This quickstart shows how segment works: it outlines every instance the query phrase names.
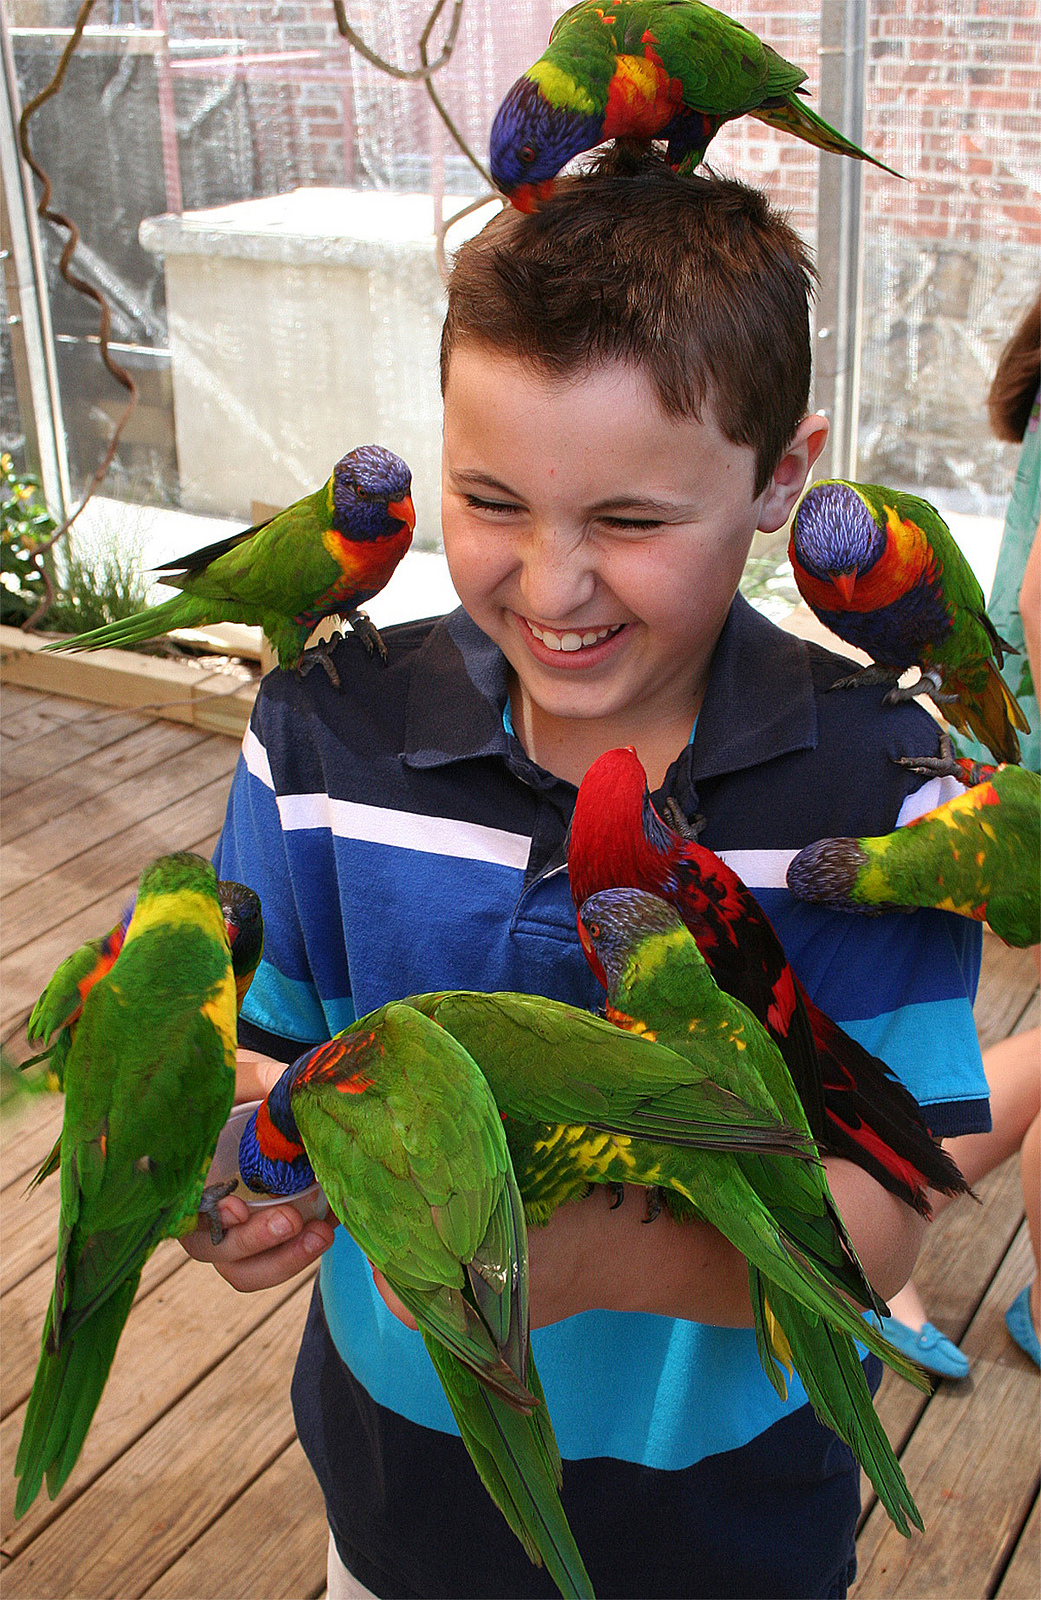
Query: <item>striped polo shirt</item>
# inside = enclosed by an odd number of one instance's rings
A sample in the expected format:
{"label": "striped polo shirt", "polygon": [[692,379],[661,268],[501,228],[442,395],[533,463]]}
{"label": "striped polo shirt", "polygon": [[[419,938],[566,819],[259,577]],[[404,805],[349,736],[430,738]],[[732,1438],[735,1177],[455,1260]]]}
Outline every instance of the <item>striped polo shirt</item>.
{"label": "striped polo shirt", "polygon": [[[506,661],[462,610],[384,631],[391,662],[383,671],[349,638],[335,652],[343,690],[318,673],[266,677],[243,746],[216,859],[218,874],[250,883],[265,908],[265,954],[244,1007],[241,1041],[287,1060],[369,1010],[409,993],[454,987],[539,993],[593,1009],[603,1000],[577,941],[563,848],[576,790],[531,762],[509,729]],[[909,1085],[937,1136],[988,1128],[987,1093],[971,1011],[981,949],[979,927],[939,911],[857,918],[795,901],[784,886],[787,863],[802,846],[827,834],[882,834],[943,798],[942,784],[910,774],[892,756],[937,752],[936,724],[914,704],[883,710],[877,688],[825,693],[849,662],[776,629],[738,596],[719,640],[694,740],[677,755],[661,791],[707,819],[699,840],[725,858],[760,899],[809,994]],[[783,1404],[759,1368],[754,1333],[647,1315],[589,1311],[533,1333],[533,1347],[565,1465],[564,1503],[598,1595],[841,1595],[851,1572],[859,1478],[850,1451],[817,1423],[797,1379]],[[322,1486],[341,1559],[378,1595],[544,1595],[556,1590],[530,1563],[476,1478],[421,1340],[388,1313],[358,1247],[341,1229],[326,1253],[293,1384],[298,1430]]]}

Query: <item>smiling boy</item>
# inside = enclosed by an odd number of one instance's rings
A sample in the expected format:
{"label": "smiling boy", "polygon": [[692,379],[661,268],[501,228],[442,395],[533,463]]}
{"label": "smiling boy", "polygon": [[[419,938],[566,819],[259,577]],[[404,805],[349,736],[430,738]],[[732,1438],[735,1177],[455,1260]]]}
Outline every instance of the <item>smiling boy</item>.
{"label": "smiling boy", "polygon": [[[702,842],[740,857],[811,994],[907,1078],[942,1134],[986,1126],[986,1101],[966,979],[978,957],[978,931],[936,912],[869,925],[792,902],[781,884],[792,851],[821,835],[882,833],[931,799],[891,756],[936,751],[935,725],[914,705],[883,712],[872,692],[826,693],[847,664],[776,629],[734,594],[754,531],[782,527],[827,436],[824,418],[808,415],[810,270],[797,237],[756,191],[712,177],[679,179],[653,159],[563,182],[553,203],[531,218],[507,209],[458,255],[443,338],[445,551],[463,608],[444,619],[387,629],[391,665],[380,674],[348,640],[337,651],[343,694],[316,675],[266,679],[246,739],[217,858],[220,874],[249,881],[263,902],[268,943],[244,1011],[241,1098],[270,1083],[283,1062],[388,998],[438,988],[519,989],[593,1007],[601,1000],[577,941],[563,850],[577,783],[603,750],[633,743],[656,787],[707,819]],[[783,1405],[758,1367],[743,1259],[707,1224],[643,1223],[644,1207],[595,1192],[531,1234],[534,1349],[565,1464],[563,1502],[599,1596],[842,1596],[852,1575],[859,1474],[850,1452],[818,1424],[797,1382]],[[284,1207],[252,1219],[228,1200],[229,1236],[215,1251],[200,1233],[190,1247],[243,1290],[283,1281],[327,1249],[293,1384],[298,1431],[324,1491],[331,1527],[329,1600],[345,1595],[552,1595],[485,1494],[459,1441],[420,1337],[393,1315],[353,1241]],[[907,1279],[921,1238],[921,1220],[857,1169],[829,1159],[829,1180],[869,1276],[884,1296]]]}

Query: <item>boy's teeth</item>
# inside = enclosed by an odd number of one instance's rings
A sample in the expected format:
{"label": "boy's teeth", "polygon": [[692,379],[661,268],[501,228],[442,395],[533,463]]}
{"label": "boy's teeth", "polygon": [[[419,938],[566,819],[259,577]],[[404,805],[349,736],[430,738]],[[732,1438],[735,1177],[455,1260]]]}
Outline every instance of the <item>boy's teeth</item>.
{"label": "boy's teeth", "polygon": [[581,633],[570,631],[559,634],[528,623],[530,630],[548,649],[556,651],[573,652],[600,642],[611,634],[618,631],[623,624],[615,625]]}

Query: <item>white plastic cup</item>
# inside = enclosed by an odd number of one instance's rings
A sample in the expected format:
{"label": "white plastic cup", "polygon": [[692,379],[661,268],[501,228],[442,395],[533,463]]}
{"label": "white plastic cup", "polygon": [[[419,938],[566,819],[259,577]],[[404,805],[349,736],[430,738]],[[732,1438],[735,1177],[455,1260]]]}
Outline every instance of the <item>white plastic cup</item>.
{"label": "white plastic cup", "polygon": [[238,1186],[234,1192],[235,1197],[242,1199],[251,1210],[289,1203],[297,1209],[304,1221],[324,1218],[328,1212],[328,1202],[323,1190],[317,1182],[294,1196],[283,1196],[260,1194],[249,1189],[242,1180],[238,1163],[239,1143],[249,1117],[263,1102],[256,1100],[235,1105],[219,1136],[213,1160],[206,1179],[207,1187],[237,1179]]}

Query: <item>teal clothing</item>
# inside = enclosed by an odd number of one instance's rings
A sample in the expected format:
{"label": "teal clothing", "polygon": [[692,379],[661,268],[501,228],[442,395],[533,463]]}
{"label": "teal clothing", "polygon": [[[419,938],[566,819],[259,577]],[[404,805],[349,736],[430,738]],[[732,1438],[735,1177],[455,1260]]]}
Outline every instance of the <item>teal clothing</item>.
{"label": "teal clothing", "polygon": [[[1016,647],[1021,653],[1007,657],[1001,674],[1016,697],[1030,725],[1030,733],[1019,733],[1022,766],[1041,773],[1041,714],[1025,648],[1023,627],[1019,607],[1019,594],[1025,567],[1041,518],[1041,390],[1034,402],[1023,441],[1017,472],[1007,512],[995,575],[987,611],[1000,637]],[[987,749],[971,737],[957,737],[958,753],[989,764],[994,758]]]}

